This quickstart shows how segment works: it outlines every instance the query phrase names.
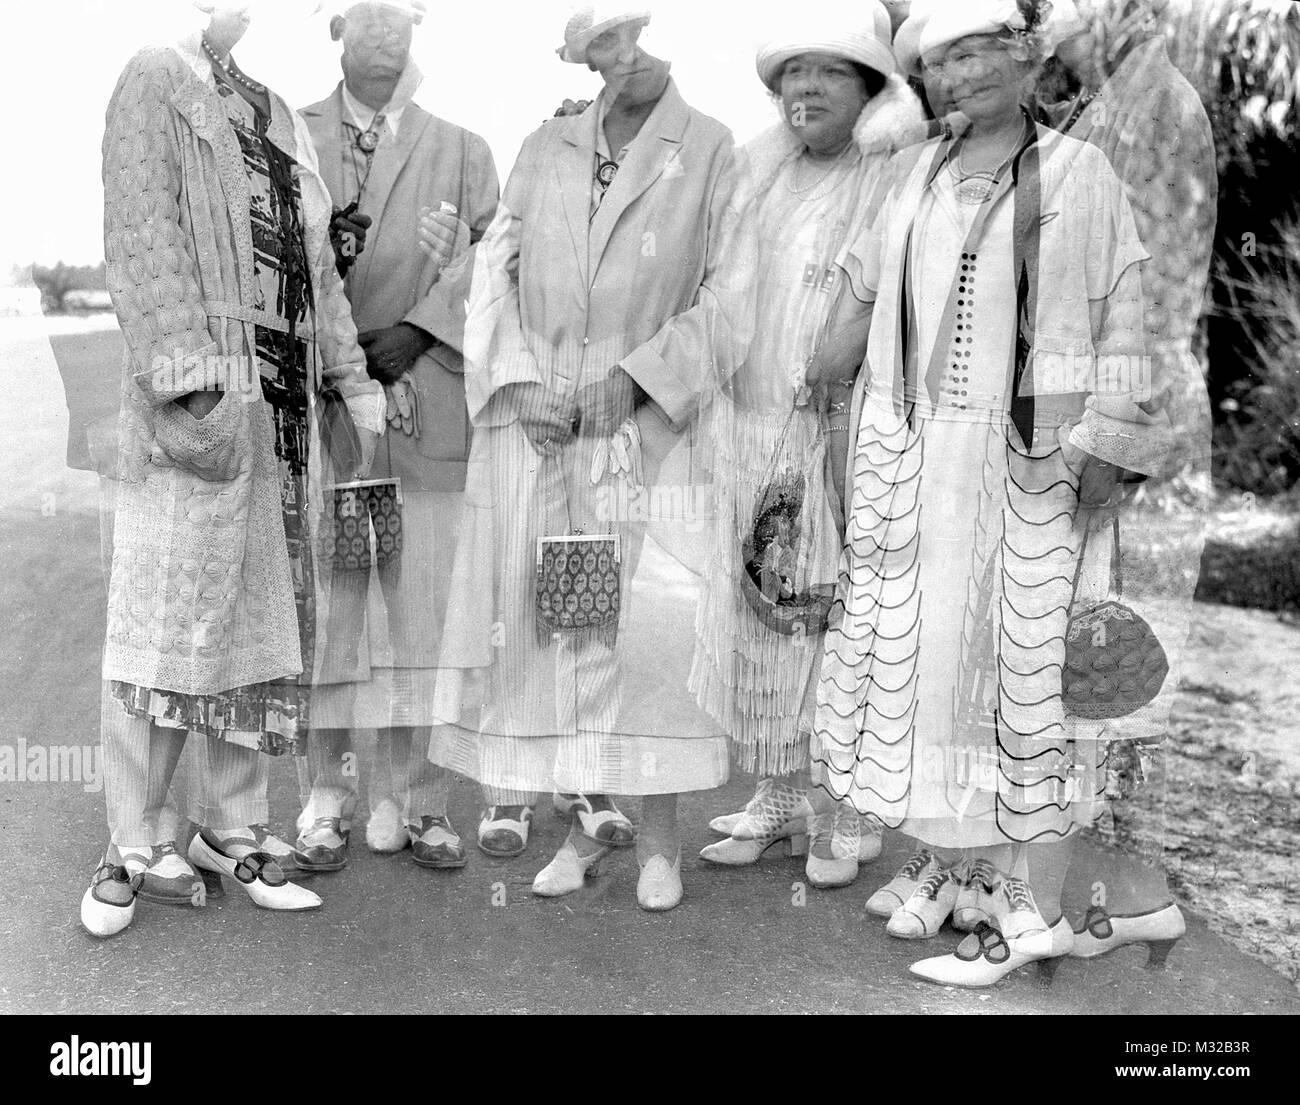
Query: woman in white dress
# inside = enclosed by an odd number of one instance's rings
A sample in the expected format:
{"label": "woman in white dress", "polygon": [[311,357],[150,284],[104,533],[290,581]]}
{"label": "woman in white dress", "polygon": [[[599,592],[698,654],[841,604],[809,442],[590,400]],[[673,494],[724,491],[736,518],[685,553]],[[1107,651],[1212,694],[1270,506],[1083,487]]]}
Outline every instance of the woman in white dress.
{"label": "woman in white dress", "polygon": [[713,407],[715,517],[703,600],[699,607],[692,687],[701,703],[729,733],[737,766],[762,778],[744,813],[714,819],[713,828],[728,835],[700,852],[703,859],[724,865],[752,864],[772,845],[785,841],[798,853],[813,830],[807,873],[814,886],[846,885],[880,849],[880,835],[848,805],[814,819],[808,800],[808,743],[821,629],[811,618],[780,631],[753,609],[757,589],[742,563],[741,543],[770,476],[788,470],[805,474],[803,521],[810,583],[833,587],[839,554],[838,494],[828,481],[827,445],[835,439],[841,473],[848,418],[846,393],[831,404],[828,424],[805,384],[805,370],[819,348],[844,282],[838,263],[895,149],[925,137],[925,123],[918,99],[894,72],[888,13],[874,0],[863,13],[798,13],[789,32],[763,46],[756,58],[757,73],[781,109],[782,121],[743,148],[755,195],[747,214],[756,227],[759,255],[755,333],[746,362],[724,383]]}
{"label": "woman in white dress", "polygon": [[1067,715],[1062,692],[1065,635],[1085,533],[1100,527],[1099,508],[1119,497],[1124,468],[1154,469],[1165,436],[1140,405],[1150,394],[1142,352],[1141,247],[1121,186],[1100,151],[1034,123],[1022,106],[1035,75],[1045,5],[1024,0],[966,0],[933,5],[919,39],[920,54],[970,126],[917,148],[897,172],[872,230],[847,256],[851,289],[871,316],[865,380],[850,455],[845,552],[820,675],[813,741],[814,778],[834,798],[920,841],[919,853],[868,904],[874,912],[889,906],[889,934],[906,939],[934,937],[950,914],[973,932],[955,953],[915,964],[913,973],[946,984],[986,985],[1029,961],[1059,958],[1070,950],[1073,934],[1059,907],[1071,836],[1096,815],[1104,788],[1104,727]]}

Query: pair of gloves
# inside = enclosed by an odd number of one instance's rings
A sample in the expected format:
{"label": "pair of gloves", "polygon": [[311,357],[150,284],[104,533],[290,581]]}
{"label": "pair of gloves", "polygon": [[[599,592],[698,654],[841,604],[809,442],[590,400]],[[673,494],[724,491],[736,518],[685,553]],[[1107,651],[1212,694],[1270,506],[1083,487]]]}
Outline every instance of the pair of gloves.
{"label": "pair of gloves", "polygon": [[391,432],[398,430],[408,436],[419,437],[420,431],[419,398],[412,375],[408,369],[396,382],[384,386],[387,405],[387,421]]}
{"label": "pair of gloves", "polygon": [[630,490],[635,491],[644,486],[641,452],[641,437],[635,417],[628,417],[608,439],[598,440],[594,448],[590,473],[590,481],[593,486],[599,484],[606,474],[615,477],[624,474]]}

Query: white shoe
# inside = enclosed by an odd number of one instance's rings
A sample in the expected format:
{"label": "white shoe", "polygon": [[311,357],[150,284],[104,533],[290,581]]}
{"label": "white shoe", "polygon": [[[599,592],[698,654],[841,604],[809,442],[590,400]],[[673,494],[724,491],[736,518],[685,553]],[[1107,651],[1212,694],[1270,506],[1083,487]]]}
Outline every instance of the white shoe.
{"label": "white shoe", "polygon": [[1147,967],[1162,968],[1173,945],[1186,933],[1185,918],[1175,903],[1161,909],[1143,914],[1127,916],[1110,914],[1102,907],[1092,906],[1086,914],[1083,929],[1074,932],[1074,944],[1070,954],[1078,958],[1092,958],[1106,954],[1127,944],[1146,943],[1149,949]]}
{"label": "white shoe", "polygon": [[485,854],[497,858],[510,858],[522,854],[526,849],[534,810],[532,806],[489,806],[481,816],[477,837],[479,849]]}
{"label": "white shoe", "polygon": [[585,857],[579,856],[571,841],[566,839],[549,864],[536,875],[532,887],[532,894],[544,897],[557,897],[566,895],[581,888],[586,878],[599,874],[599,862],[610,850],[604,846]]}
{"label": "white shoe", "polygon": [[859,865],[867,864],[878,858],[883,848],[883,832],[882,828],[865,817],[860,817],[858,856]]}
{"label": "white shoe", "polygon": [[782,853],[792,857],[804,856],[808,853],[809,838],[801,822],[787,824],[779,835],[742,840],[732,836],[704,847],[699,854],[702,859],[715,864],[729,866],[747,866],[755,864],[772,846],[779,846]]}
{"label": "white shoe", "polygon": [[952,927],[958,931],[973,932],[981,922],[993,923],[995,890],[999,881],[998,872],[988,860],[980,858],[962,864],[955,872],[959,887],[958,895],[952,916]]}
{"label": "white shoe", "polygon": [[740,820],[734,826],[730,835],[739,840],[750,840],[773,836],[778,830],[788,827],[795,833],[806,832],[808,821],[813,817],[814,812],[804,790],[766,777],[760,781]]}
{"label": "white shoe", "polygon": [[[608,795],[597,795],[594,800],[587,795],[577,794],[568,795],[556,793],[553,797],[553,808],[558,816],[576,819],[581,832],[594,841],[616,848],[627,847],[635,843],[635,831],[630,821]],[[596,809],[598,803],[602,808]]]}
{"label": "white shoe", "polygon": [[886,927],[887,934],[903,939],[926,939],[937,935],[945,921],[951,913],[956,900],[958,887],[949,869],[938,868],[936,863],[935,868],[921,880],[909,898],[892,914]]}
{"label": "white shoe", "polygon": [[679,905],[683,897],[683,887],[680,876],[680,847],[671,865],[663,855],[653,855],[648,862],[642,865],[637,887],[637,898],[639,907],[647,911],[668,911]]}
{"label": "white shoe", "polygon": [[810,847],[805,867],[806,876],[812,885],[819,888],[832,888],[850,885],[857,878],[862,830],[862,820],[855,809],[846,803],[838,803],[832,810],[815,815],[811,820]]}
{"label": "white shoe", "polygon": [[993,924],[1014,950],[1031,953],[1033,958],[1045,958],[1050,952],[1052,941],[1049,929],[1037,906],[1027,881],[1004,875],[993,897]]}
{"label": "white shoe", "polygon": [[868,898],[865,907],[867,913],[873,916],[888,918],[909,898],[921,881],[937,867],[929,850],[920,849],[909,858],[892,880],[876,891]]}
{"label": "white shoe", "polygon": [[318,908],[322,905],[321,898],[311,891],[288,881],[277,861],[267,853],[257,850],[252,838],[235,837],[222,841],[219,846],[208,842],[201,831],[190,840],[188,858],[194,867],[208,873],[205,882],[212,876],[225,876],[235,879],[255,904],[264,908],[283,911],[300,911]]}
{"label": "white shoe", "polygon": [[954,953],[924,960],[912,965],[909,971],[918,977],[943,985],[978,988],[992,985],[1013,971],[1031,962],[1039,961],[1043,979],[1050,983],[1059,960],[1070,953],[1075,937],[1068,923],[1062,917],[1049,931],[1047,940],[1039,942],[1040,946],[1032,950],[1026,948],[1023,942],[1011,942],[988,923],[981,923],[973,933],[965,938]]}
{"label": "white shoe", "polygon": [[721,815],[711,820],[708,827],[711,831],[724,836],[730,836],[745,815],[745,810],[731,814]]}
{"label": "white shoe", "polygon": [[84,928],[92,935],[101,938],[110,937],[126,929],[133,921],[137,894],[143,882],[146,865],[139,857],[132,855],[136,862],[130,865],[110,863],[106,856],[92,877],[92,882],[84,894],[80,906],[80,918]]}
{"label": "white shoe", "polygon": [[395,801],[390,798],[384,798],[372,812],[366,826],[366,844],[372,852],[383,854],[391,854],[400,852],[410,844],[411,837],[402,814]]}

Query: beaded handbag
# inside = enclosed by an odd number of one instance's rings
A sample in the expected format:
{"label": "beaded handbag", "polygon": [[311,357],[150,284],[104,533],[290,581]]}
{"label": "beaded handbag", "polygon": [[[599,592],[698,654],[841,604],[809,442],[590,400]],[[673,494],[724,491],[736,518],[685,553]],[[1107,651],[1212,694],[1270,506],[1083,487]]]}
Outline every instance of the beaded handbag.
{"label": "beaded handbag", "polygon": [[[1111,588],[1107,599],[1071,615],[1067,627],[1062,682],[1063,709],[1067,715],[1094,720],[1114,719],[1131,714],[1151,702],[1159,692],[1168,673],[1168,661],[1162,645],[1146,621],[1122,601],[1118,513],[1113,520],[1113,545],[1111,555]],[[1076,596],[1087,545],[1086,533],[1073,582]]]}

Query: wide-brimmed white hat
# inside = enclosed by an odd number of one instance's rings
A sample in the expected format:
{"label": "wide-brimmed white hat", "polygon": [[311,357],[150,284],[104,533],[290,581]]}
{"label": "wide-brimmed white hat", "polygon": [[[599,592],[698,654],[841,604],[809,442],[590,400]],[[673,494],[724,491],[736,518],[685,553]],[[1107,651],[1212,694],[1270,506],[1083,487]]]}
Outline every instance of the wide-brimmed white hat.
{"label": "wide-brimmed white hat", "polygon": [[921,34],[933,10],[940,4],[942,0],[913,0],[907,17],[897,30],[893,43],[894,54],[899,71],[910,77],[918,77],[920,73],[920,40]]}
{"label": "wide-brimmed white hat", "polygon": [[934,4],[920,32],[918,48],[921,57],[968,36],[1028,30],[1027,21],[1016,0],[942,0]]}
{"label": "wide-brimmed white hat", "polygon": [[564,45],[556,50],[562,61],[581,64],[587,63],[587,49],[591,42],[605,32],[623,24],[636,23],[642,26],[649,24],[652,15],[646,10],[628,10],[615,3],[598,4],[578,7],[567,21],[564,33]]}
{"label": "wide-brimmed white hat", "polygon": [[791,30],[769,40],[756,54],[756,67],[759,77],[768,88],[775,91],[782,68],[788,60],[803,54],[818,53],[842,57],[865,66],[887,77],[896,72],[891,42],[891,22],[887,11],[878,0],[868,0],[865,11],[857,9],[851,17],[846,17],[841,7],[831,10],[800,8],[799,14],[790,16]]}
{"label": "wide-brimmed white hat", "polygon": [[1045,45],[1049,51],[1054,51],[1057,45],[1069,38],[1089,30],[1089,25],[1080,14],[1074,0],[1052,0],[1052,9],[1044,23]]}
{"label": "wide-brimmed white hat", "polygon": [[348,12],[364,3],[375,3],[410,16],[415,24],[420,24],[427,13],[428,6],[425,0],[334,0],[330,5],[330,14],[346,16]]}

